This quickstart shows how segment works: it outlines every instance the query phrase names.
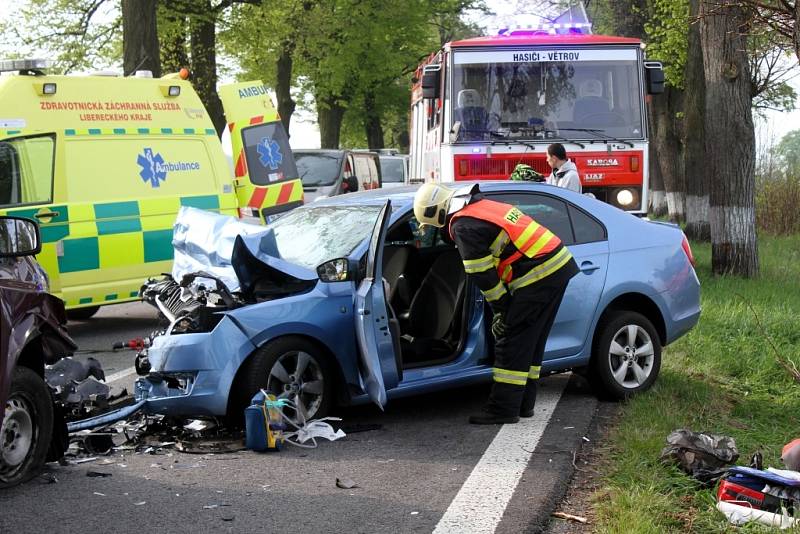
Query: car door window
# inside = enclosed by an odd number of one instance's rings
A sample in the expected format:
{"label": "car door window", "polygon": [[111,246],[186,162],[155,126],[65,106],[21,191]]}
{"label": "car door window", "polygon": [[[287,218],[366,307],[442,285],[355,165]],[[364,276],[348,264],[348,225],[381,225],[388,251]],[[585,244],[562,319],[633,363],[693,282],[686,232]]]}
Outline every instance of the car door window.
{"label": "car door window", "polygon": [[497,195],[486,195],[489,199],[513,205],[558,236],[565,245],[576,244],[566,202],[551,196],[529,193],[506,193]]}
{"label": "car door window", "polygon": [[53,136],[39,136],[12,139],[0,142],[0,206],[8,206],[47,203],[51,202],[55,144]]}
{"label": "car door window", "polygon": [[569,215],[572,223],[576,244],[580,244],[607,240],[607,235],[605,227],[598,221],[580,209],[570,204],[568,205]]}

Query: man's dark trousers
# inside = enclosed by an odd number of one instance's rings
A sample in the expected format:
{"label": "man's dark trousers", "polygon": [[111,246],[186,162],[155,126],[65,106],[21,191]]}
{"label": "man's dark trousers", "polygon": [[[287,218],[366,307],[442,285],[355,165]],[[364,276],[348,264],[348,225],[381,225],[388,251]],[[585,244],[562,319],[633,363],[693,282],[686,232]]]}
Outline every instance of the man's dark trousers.
{"label": "man's dark trousers", "polygon": [[495,369],[524,373],[527,378],[526,384],[499,382],[497,371],[486,408],[488,412],[500,416],[512,417],[533,410],[536,396],[536,385],[538,380],[547,339],[570,279],[571,269],[562,268],[543,279],[517,290],[512,294],[508,308],[505,314],[505,334],[496,340],[495,349]]}

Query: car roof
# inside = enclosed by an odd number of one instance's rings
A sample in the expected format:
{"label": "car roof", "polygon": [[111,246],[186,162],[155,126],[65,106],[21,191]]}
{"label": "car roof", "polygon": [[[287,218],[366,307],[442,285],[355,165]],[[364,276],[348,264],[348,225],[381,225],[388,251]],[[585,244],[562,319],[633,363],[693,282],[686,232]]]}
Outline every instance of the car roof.
{"label": "car roof", "polygon": [[[566,200],[584,210],[607,224],[617,221],[626,221],[637,217],[608,204],[585,195],[549,184],[543,183],[503,180],[496,181],[467,181],[442,184],[455,189],[470,188],[477,185],[482,193],[494,193],[524,191],[543,193]],[[408,209],[413,202],[414,196],[420,185],[410,185],[391,188],[384,188],[361,191],[331,197],[314,202],[310,205],[325,205],[329,206],[344,205],[369,205],[380,204],[390,199],[395,207],[402,206],[403,210]]]}

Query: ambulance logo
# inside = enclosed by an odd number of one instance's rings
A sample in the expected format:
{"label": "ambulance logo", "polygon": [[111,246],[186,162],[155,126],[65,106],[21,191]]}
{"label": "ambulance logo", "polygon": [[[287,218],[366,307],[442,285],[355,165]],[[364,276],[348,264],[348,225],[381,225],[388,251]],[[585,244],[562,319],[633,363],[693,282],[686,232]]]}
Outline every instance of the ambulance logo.
{"label": "ambulance logo", "polygon": [[149,182],[154,189],[160,187],[161,183],[166,181],[168,172],[188,172],[199,171],[201,166],[199,161],[165,161],[160,153],[154,153],[151,148],[144,148],[144,153],[137,156],[137,164],[141,167],[140,176],[145,184]]}
{"label": "ambulance logo", "polygon": [[257,147],[260,162],[264,167],[268,167],[272,170],[277,170],[282,162],[283,158],[279,144],[270,137],[266,137],[261,139]]}
{"label": "ambulance logo", "polygon": [[153,188],[158,188],[161,181],[165,181],[167,172],[164,167],[164,160],[159,153],[153,154],[152,148],[144,148],[144,154],[138,155],[137,162],[141,168],[140,175],[142,179],[146,184],[148,181]]}

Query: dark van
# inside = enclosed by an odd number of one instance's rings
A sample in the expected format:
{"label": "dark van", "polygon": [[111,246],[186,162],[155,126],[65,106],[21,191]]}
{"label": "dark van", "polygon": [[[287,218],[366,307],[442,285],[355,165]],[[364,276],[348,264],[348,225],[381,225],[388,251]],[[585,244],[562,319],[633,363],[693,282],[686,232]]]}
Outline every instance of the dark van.
{"label": "dark van", "polygon": [[38,473],[46,461],[56,460],[62,456],[67,446],[67,428],[62,414],[43,378],[46,364],[50,364],[75,351],[76,346],[65,330],[66,316],[63,301],[47,293],[48,277],[33,256],[41,251],[41,240],[37,223],[32,220],[15,217],[0,217],[0,341],[0,407],[4,408],[0,422],[0,489],[26,481]]}
{"label": "dark van", "polygon": [[382,185],[379,155],[372,152],[345,150],[311,149],[292,150],[303,186],[305,203],[321,198],[325,198],[345,193],[378,188]]}

